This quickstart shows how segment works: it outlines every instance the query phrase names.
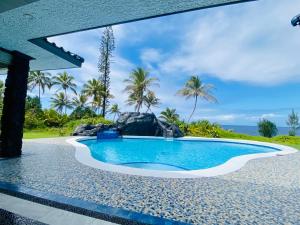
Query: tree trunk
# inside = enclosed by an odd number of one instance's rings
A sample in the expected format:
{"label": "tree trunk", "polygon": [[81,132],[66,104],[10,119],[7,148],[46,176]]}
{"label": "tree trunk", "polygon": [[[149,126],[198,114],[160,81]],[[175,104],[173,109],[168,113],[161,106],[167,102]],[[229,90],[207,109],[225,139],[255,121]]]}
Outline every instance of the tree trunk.
{"label": "tree trunk", "polygon": [[39,102],[40,100],[40,83],[39,85]]}
{"label": "tree trunk", "polygon": [[197,101],[198,97],[196,94],[195,98],[195,102],[194,105],[193,110],[188,120],[188,124],[190,121],[190,120],[192,117],[195,111],[197,105]]}
{"label": "tree trunk", "polygon": [[0,157],[13,157],[21,155],[23,132],[23,128],[25,112],[25,105],[27,90],[27,85],[29,69],[29,62],[31,59],[30,57],[18,52],[12,52],[13,57],[11,65],[8,66],[8,72],[5,85],[6,86],[3,104],[3,112],[1,122],[1,134]]}

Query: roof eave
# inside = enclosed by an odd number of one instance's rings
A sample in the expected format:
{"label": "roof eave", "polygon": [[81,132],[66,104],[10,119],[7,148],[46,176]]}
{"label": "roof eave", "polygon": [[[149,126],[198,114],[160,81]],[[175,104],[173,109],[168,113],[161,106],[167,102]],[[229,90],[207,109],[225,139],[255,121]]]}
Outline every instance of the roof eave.
{"label": "roof eave", "polygon": [[75,54],[68,51],[65,51],[64,48],[60,47],[59,47],[54,43],[49,42],[46,38],[36,38],[38,39],[34,39],[28,40],[32,43],[42,48],[63,59],[73,64],[77,67],[81,67],[82,63],[84,62],[84,58],[81,57]]}

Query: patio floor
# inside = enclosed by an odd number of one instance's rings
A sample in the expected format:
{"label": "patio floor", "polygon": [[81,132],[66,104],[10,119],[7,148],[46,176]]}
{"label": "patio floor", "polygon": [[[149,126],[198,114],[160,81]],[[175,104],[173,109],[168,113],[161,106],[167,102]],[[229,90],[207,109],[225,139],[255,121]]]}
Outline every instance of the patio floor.
{"label": "patio floor", "polygon": [[24,141],[23,156],[19,158],[5,159],[0,159],[0,183],[7,183],[42,192],[81,200],[106,206],[178,221],[195,224],[299,224],[300,212],[300,152],[285,156],[252,160],[239,171],[222,176],[211,178],[179,179],[156,178],[127,175],[104,171],[86,166],[78,162],[74,156],[74,148],[65,142],[66,138],[57,138],[53,139],[41,139]]}

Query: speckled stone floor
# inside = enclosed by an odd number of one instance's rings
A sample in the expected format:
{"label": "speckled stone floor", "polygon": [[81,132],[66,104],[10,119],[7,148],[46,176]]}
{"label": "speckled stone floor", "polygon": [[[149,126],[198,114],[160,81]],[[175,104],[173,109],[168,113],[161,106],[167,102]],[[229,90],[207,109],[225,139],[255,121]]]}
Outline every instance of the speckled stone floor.
{"label": "speckled stone floor", "polygon": [[27,218],[10,212],[2,209],[0,207],[0,224],[7,225],[45,225],[47,224],[43,223]]}
{"label": "speckled stone floor", "polygon": [[79,198],[97,203],[152,215],[195,224],[269,224],[300,224],[300,153],[277,157],[253,160],[249,162],[241,170],[222,176],[211,178],[187,179],[176,179],[156,178],[127,175],[103,171],[80,164],[74,157],[74,148],[65,142],[65,137],[55,139],[41,139],[24,142],[23,156],[19,158],[0,160],[0,181],[8,182],[22,185],[39,190],[63,195],[69,197]]}

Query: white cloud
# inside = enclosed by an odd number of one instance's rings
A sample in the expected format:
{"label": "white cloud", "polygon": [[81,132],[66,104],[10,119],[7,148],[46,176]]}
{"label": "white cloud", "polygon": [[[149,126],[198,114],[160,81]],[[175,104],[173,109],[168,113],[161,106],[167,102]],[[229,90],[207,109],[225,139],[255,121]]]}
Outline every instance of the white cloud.
{"label": "white cloud", "polygon": [[199,119],[209,120],[210,121],[222,123],[227,122],[233,122],[237,119],[242,117],[244,115],[234,114],[219,114],[221,115],[207,116],[199,117]]}
{"label": "white cloud", "polygon": [[299,54],[300,44],[299,40],[300,32],[289,24],[290,19],[296,13],[294,0],[281,1],[277,0],[266,0],[237,6],[225,7],[211,10],[206,14],[195,19],[188,29],[178,51],[170,56],[166,61],[161,63],[161,69],[166,72],[170,72],[181,71],[187,73],[209,74],[223,80],[227,80],[253,83],[263,85],[274,85],[291,81],[300,80],[300,61]]}
{"label": "white cloud", "polygon": [[256,121],[254,122],[261,120],[261,119],[265,119],[272,120],[280,118],[284,118],[287,116],[285,115],[284,115],[276,113],[264,113],[266,114],[256,115],[249,115],[245,117],[246,120],[251,121]]}
{"label": "white cloud", "polygon": [[[122,92],[124,85],[123,81],[136,66],[142,66],[147,68],[151,74],[159,78],[161,87],[155,90],[162,103],[159,108],[152,109],[157,114],[166,107],[175,108],[185,120],[192,110],[193,104],[192,100],[187,101],[183,98],[175,95],[190,74],[196,74],[216,77],[222,80],[226,80],[263,85],[274,85],[286,82],[298,82],[300,78],[300,59],[298,55],[300,47],[300,30],[292,27],[289,22],[292,16],[299,12],[294,7],[297,1],[300,5],[300,0],[265,0],[255,2],[188,13],[177,16],[173,16],[147,21],[142,21],[113,27],[116,40],[116,48],[114,60],[111,70],[111,80],[112,94],[116,97],[110,102],[119,104],[124,111],[133,109],[125,104],[128,95]],[[98,77],[97,64],[99,54],[98,50],[101,34],[101,29],[51,38],[57,44],[84,57],[85,61],[81,69],[67,70],[75,76],[78,87],[89,79]],[[279,118],[267,111],[265,115],[239,114],[240,111],[233,110],[224,112],[220,109],[209,109],[215,107],[205,102],[199,102],[199,106],[193,119],[206,119],[222,123],[234,123],[238,121],[245,121],[256,122],[260,118]],[[130,52],[131,48],[141,53],[137,56]],[[161,37],[158,44],[154,43],[157,37]],[[123,54],[126,47],[126,59]],[[172,46],[164,46],[171,42]]]}
{"label": "white cloud", "polygon": [[158,62],[162,59],[160,51],[156,49],[150,48],[146,48],[141,51],[141,60],[146,63],[154,62]]}

